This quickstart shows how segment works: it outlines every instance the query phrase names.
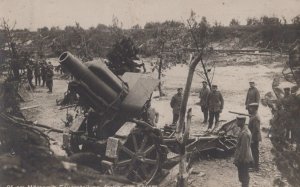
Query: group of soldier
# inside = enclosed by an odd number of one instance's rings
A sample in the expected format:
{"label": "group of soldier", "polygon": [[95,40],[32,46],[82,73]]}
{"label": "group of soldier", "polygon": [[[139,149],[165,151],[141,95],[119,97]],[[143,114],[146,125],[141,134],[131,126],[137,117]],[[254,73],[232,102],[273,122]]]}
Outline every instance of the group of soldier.
{"label": "group of soldier", "polygon": [[[237,126],[241,128],[239,136],[235,154],[234,163],[237,166],[239,179],[243,186],[249,186],[249,171],[259,171],[259,142],[262,140],[260,128],[260,118],[258,114],[258,110],[260,99],[260,95],[258,90],[255,86],[254,80],[249,82],[250,87],[248,90],[245,102],[245,106],[248,111],[248,115],[241,115],[237,117]],[[202,81],[202,87],[199,94],[201,110],[203,114],[204,118],[202,124],[208,124],[207,132],[213,128],[213,123],[218,128],[220,114],[222,113],[224,106],[224,101],[223,97],[221,93],[218,89],[218,85],[212,85],[210,90],[206,81]],[[178,88],[176,94],[172,98],[170,104],[173,110],[173,120],[172,124],[174,125],[178,122],[182,97],[182,88]],[[246,116],[249,116],[249,125],[246,124]]]}
{"label": "group of soldier", "polygon": [[[46,84],[46,86],[49,90],[48,93],[52,93],[53,83],[53,78],[54,74],[53,69],[53,64],[52,66],[51,62],[41,61],[42,62],[37,61],[34,65],[26,65],[26,67],[27,79],[31,89],[33,89],[37,86],[42,86],[43,88]],[[33,81],[33,76],[35,79],[35,87],[34,85],[32,81]],[[41,82],[42,80],[42,84]]]}

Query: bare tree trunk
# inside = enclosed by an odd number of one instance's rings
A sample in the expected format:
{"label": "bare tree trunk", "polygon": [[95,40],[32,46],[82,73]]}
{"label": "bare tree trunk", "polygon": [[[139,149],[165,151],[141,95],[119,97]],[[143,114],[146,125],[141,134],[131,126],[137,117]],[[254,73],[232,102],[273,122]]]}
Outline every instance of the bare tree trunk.
{"label": "bare tree trunk", "polygon": [[159,60],[161,61],[159,61],[158,74],[159,84],[158,86],[160,97],[165,95],[162,90],[161,78],[162,72],[163,60],[162,53],[164,50],[164,44],[162,44],[161,49]]}
{"label": "bare tree trunk", "polygon": [[164,96],[164,94],[162,90],[161,78],[162,70],[162,64],[163,60],[161,55],[159,61],[158,73],[159,85],[158,86],[160,98],[162,96]]}
{"label": "bare tree trunk", "polygon": [[[185,116],[187,104],[190,92],[192,82],[195,69],[197,65],[201,59],[201,54],[192,60],[192,61],[190,65],[189,71],[185,88],[182,101],[181,104],[179,121],[178,125],[176,129],[176,138],[177,140],[180,144],[180,157],[181,159],[179,165],[179,173],[177,179],[177,187],[182,187],[187,186],[187,179],[188,175],[186,169],[186,160],[185,147],[189,134],[189,124],[188,125],[184,123]],[[191,117],[191,110],[189,110],[189,114],[188,116],[190,120]],[[190,123],[189,119],[188,122],[186,123]]]}
{"label": "bare tree trunk", "polygon": [[206,66],[205,66],[203,61],[202,58],[200,59],[203,70],[206,78],[206,80],[210,89],[211,89],[211,82],[208,76],[207,69],[206,71]]}

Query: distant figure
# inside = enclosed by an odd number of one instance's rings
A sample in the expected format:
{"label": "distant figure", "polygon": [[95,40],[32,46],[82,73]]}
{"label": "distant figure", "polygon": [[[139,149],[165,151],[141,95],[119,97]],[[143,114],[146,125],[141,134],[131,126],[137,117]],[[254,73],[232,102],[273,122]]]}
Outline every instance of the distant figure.
{"label": "distant figure", "polygon": [[48,93],[52,93],[53,83],[53,78],[54,74],[53,70],[53,66],[49,66],[48,64],[46,71],[46,85],[49,90]]}
{"label": "distant figure", "polygon": [[212,85],[212,90],[209,94],[207,100],[208,107],[209,113],[209,123],[208,130],[212,128],[214,120],[215,120],[215,127],[218,125],[220,113],[222,113],[223,108],[224,106],[224,102],[222,94],[217,89],[217,85]]}
{"label": "distant figure", "polygon": [[252,168],[255,170],[253,171],[259,171],[259,142],[262,140],[260,126],[261,121],[259,116],[257,112],[258,108],[258,103],[250,103],[248,107],[249,113],[251,116],[249,120],[249,129],[251,133],[252,137],[251,148],[254,161]]}
{"label": "distant figure", "polygon": [[33,73],[32,69],[30,65],[28,65],[26,66],[27,78],[28,82],[32,90],[34,87],[34,86],[32,82],[33,77]]}
{"label": "distant figure", "polygon": [[47,66],[44,61],[43,63],[42,61],[41,67],[41,71],[42,85],[44,88],[46,81],[46,72]]}
{"label": "distant figure", "polygon": [[34,68],[35,83],[36,87],[38,84],[40,87],[41,83],[41,68],[39,63],[37,62]]}
{"label": "distant figure", "polygon": [[210,92],[210,90],[207,86],[207,82],[205,81],[203,81],[202,84],[203,85],[201,89],[199,94],[200,102],[201,110],[204,116],[204,121],[201,123],[207,123],[208,117],[208,108],[207,99]]}
{"label": "distant figure", "polygon": [[143,117],[145,121],[149,123],[154,126],[156,126],[157,122],[158,124],[159,117],[159,113],[152,107],[151,106],[151,100],[149,100],[148,102],[147,100],[146,107],[145,105],[146,110]]}
{"label": "distant figure", "polygon": [[258,103],[259,105],[260,99],[260,95],[258,90],[255,86],[255,82],[254,81],[250,81],[249,83],[250,87],[248,90],[246,99],[245,104],[247,111],[248,109],[248,105],[251,103]]}
{"label": "distant figure", "polygon": [[178,88],[177,90],[177,94],[174,95],[171,100],[170,105],[173,110],[173,120],[172,124],[175,125],[176,125],[177,122],[179,118],[181,104],[182,98],[182,90],[183,90],[182,88]]}
{"label": "distant figure", "polygon": [[238,170],[238,174],[239,180],[240,181],[242,185],[240,186],[244,187],[248,187],[250,178],[249,173],[249,166],[253,161],[253,159],[250,145],[252,137],[251,138],[251,133],[245,123],[246,117],[242,116],[238,116],[237,119],[237,126],[241,128],[238,138],[236,149],[234,156],[234,163],[236,166]]}

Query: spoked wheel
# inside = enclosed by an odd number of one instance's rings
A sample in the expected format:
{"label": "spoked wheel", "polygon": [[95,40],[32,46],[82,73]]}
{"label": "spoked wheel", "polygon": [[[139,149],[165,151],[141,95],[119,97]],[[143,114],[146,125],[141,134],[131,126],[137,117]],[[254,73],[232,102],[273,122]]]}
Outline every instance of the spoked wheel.
{"label": "spoked wheel", "polygon": [[139,132],[134,132],[130,134],[125,144],[124,145],[120,145],[119,158],[115,163],[114,168],[114,172],[115,174],[124,176],[130,180],[137,183],[149,184],[154,178],[156,174],[160,168],[161,152],[160,154],[159,144],[155,141],[155,137],[152,133],[148,133],[141,131],[137,131]]}

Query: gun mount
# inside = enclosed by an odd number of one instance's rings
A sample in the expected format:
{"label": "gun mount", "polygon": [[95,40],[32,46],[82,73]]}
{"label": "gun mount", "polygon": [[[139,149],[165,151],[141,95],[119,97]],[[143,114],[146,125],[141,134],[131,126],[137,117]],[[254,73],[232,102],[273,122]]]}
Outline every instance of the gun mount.
{"label": "gun mount", "polygon": [[149,107],[149,103],[153,91],[158,84],[158,80],[146,75],[137,73],[126,73],[120,78],[111,72],[104,63],[94,61],[83,63],[68,52],[64,52],[59,58],[61,65],[69,71],[76,79],[69,83],[69,87],[79,95],[79,104],[82,104],[85,112],[82,116],[76,118],[70,128],[69,132],[63,135],[63,141],[64,148],[69,155],[82,152],[91,152],[99,155],[102,159],[102,166],[107,167],[110,173],[118,175],[123,175],[132,181],[147,184],[152,181],[156,174],[160,169],[164,154],[160,130],[155,127],[148,119],[146,114]]}

